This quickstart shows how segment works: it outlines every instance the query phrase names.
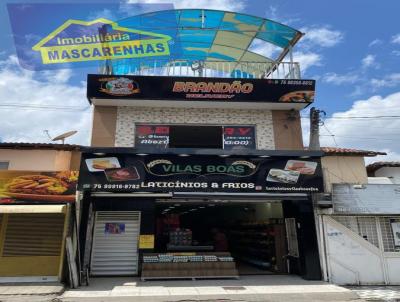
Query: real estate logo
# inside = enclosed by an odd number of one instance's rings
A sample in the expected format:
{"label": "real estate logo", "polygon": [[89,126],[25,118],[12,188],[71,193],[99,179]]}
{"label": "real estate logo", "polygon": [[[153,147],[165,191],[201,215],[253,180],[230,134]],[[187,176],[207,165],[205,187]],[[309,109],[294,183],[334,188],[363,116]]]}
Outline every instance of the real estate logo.
{"label": "real estate logo", "polygon": [[170,51],[168,42],[173,38],[167,35],[118,26],[118,24],[106,19],[100,18],[89,22],[71,19],[67,21],[32,47],[33,50],[40,52],[43,64],[50,64],[76,62],[119,59],[130,58],[138,58],[170,55]]}

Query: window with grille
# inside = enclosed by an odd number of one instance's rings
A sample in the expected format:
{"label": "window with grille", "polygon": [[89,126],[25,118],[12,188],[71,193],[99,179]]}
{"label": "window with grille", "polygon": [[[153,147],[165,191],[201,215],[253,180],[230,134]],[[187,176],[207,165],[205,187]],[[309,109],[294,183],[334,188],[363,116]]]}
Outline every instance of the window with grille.
{"label": "window with grille", "polygon": [[363,238],[367,241],[379,248],[380,248],[379,243],[377,224],[378,222],[380,227],[383,245],[383,252],[400,252],[400,246],[395,244],[395,240],[393,231],[391,223],[400,223],[400,217],[374,217],[352,216],[332,216],[332,218]]}
{"label": "window with grille", "polygon": [[0,161],[0,170],[8,170],[9,166],[9,162],[7,161]]}
{"label": "window with grille", "polygon": [[400,223],[400,217],[380,217],[379,220],[380,225],[382,234],[383,247],[385,252],[400,252],[400,246],[396,246],[395,244],[395,240],[394,235],[398,236],[399,235],[393,233],[392,225],[390,224],[395,223]]}
{"label": "window with grille", "polygon": [[345,216],[332,216],[335,220],[354,232],[358,234],[361,237],[375,246],[379,248],[379,242],[376,224],[375,217],[367,217]]}

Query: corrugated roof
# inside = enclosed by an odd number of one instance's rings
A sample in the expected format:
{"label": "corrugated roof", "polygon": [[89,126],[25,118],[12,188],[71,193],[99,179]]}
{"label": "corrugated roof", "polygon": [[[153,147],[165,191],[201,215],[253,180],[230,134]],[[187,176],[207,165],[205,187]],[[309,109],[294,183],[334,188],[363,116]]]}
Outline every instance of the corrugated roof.
{"label": "corrugated roof", "polygon": [[366,167],[368,172],[374,172],[379,169],[383,167],[400,167],[400,161],[390,161],[392,162],[386,161],[379,161],[381,162],[377,162],[367,165],[367,167]]}
{"label": "corrugated roof", "polygon": [[1,142],[0,145],[0,149],[40,149],[61,150],[70,151],[74,150],[78,151],[82,149],[82,146],[73,144],[64,144],[42,143],[31,143],[11,142]]}
{"label": "corrugated roof", "polygon": [[360,156],[371,157],[379,155],[388,155],[384,152],[366,150],[362,150],[349,148],[328,147],[321,147],[321,151],[322,151],[327,155],[333,155],[354,156]]}

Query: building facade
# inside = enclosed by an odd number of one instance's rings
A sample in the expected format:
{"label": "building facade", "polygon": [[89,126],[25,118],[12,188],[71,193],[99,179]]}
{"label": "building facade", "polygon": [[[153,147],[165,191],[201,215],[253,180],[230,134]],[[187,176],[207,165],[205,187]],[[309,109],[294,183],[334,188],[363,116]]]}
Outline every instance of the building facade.
{"label": "building facade", "polygon": [[77,172],[80,160],[80,147],[72,145],[15,143],[0,143],[0,164],[2,168],[0,172],[0,282],[45,282],[64,281],[68,271],[65,266],[66,246],[66,238],[71,235],[71,213],[75,199]]}
{"label": "building facade", "polygon": [[372,164],[365,168],[364,157],[383,155],[378,152],[345,149],[333,150],[326,149],[326,155],[323,159],[325,185],[326,199],[320,198],[315,207],[316,215],[322,268],[324,280],[339,284],[373,285],[400,285],[400,280],[398,272],[400,268],[400,244],[399,240],[400,208],[399,188],[397,184],[382,181],[383,176],[389,177],[396,174],[371,174],[376,168],[379,172],[380,164]]}

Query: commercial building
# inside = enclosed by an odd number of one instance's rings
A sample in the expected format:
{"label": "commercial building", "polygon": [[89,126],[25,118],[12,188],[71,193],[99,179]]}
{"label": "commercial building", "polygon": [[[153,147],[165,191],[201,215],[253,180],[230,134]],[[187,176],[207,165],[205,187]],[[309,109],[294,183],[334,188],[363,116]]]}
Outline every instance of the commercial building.
{"label": "commercial building", "polygon": [[[65,279],[65,247],[66,237],[71,235],[71,211],[75,198],[75,189],[77,178],[77,166],[80,161],[80,147],[75,145],[14,143],[0,143],[0,163],[2,167],[0,174],[0,282],[11,282],[60,281]],[[69,170],[75,168],[75,173]]]}
{"label": "commercial building", "polygon": [[[181,23],[190,20],[195,24],[178,26],[178,36],[185,35],[182,58],[162,63],[158,61],[112,61],[104,69],[107,73],[88,76],[88,100],[94,107],[92,147],[83,150],[79,181],[80,241],[81,270],[92,276],[140,275],[142,279],[171,278],[210,278],[237,277],[243,274],[297,274],[307,279],[321,279],[320,265],[312,199],[313,193],[323,192],[321,157],[324,152],[304,150],[301,129],[300,110],[313,103],[315,81],[300,79],[298,63],[282,61],[303,34],[287,26],[257,17],[219,11],[199,10],[177,10]],[[273,60],[251,52],[248,47],[257,38],[281,48],[280,58]],[[159,20],[164,12],[155,12],[151,20]],[[208,29],[208,39],[204,37],[202,27]],[[270,27],[275,29],[272,35],[267,33]],[[203,49],[193,52],[194,45]],[[202,19],[204,24],[197,24]]]}

